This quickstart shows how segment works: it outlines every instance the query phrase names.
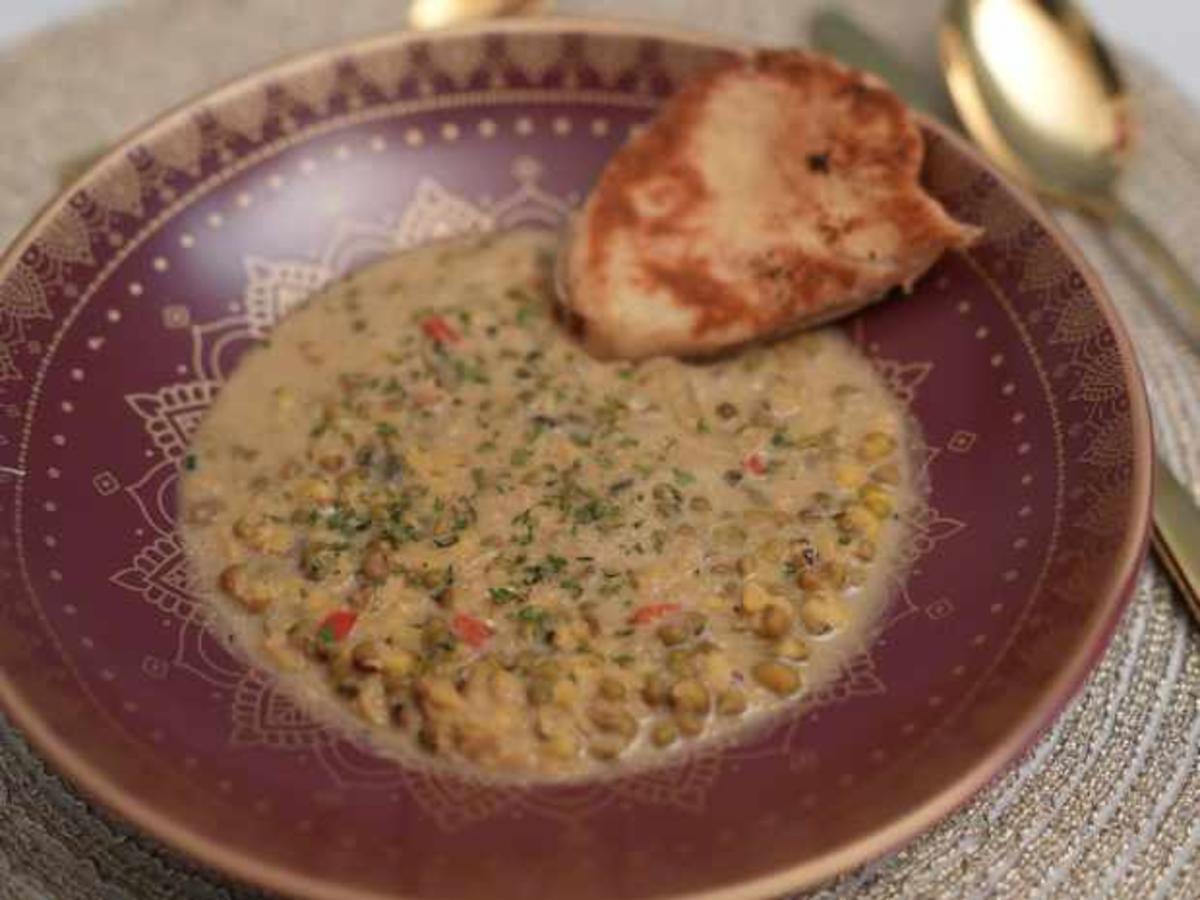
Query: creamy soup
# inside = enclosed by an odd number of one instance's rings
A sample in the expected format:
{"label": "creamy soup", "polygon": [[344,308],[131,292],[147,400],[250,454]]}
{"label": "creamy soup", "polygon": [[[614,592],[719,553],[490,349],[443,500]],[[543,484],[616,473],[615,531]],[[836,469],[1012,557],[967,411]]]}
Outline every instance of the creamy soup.
{"label": "creamy soup", "polygon": [[520,231],[423,249],[387,260],[321,292],[246,357],[197,432],[182,495],[183,535],[218,620],[247,655],[273,669],[309,708],[355,719],[376,744],[405,756],[533,777],[571,776],[646,762],[746,726],[801,699],[834,673],[876,615],[898,573],[905,508],[917,498],[907,415],[864,357],[836,330],[814,332],[703,365],[664,358],[636,364],[598,363],[583,352],[553,317],[550,234]]}

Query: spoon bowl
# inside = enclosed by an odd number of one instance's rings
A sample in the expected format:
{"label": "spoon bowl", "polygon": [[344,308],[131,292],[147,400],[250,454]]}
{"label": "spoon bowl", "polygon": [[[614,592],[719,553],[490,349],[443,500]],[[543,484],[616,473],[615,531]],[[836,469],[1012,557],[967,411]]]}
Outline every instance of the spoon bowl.
{"label": "spoon bowl", "polygon": [[948,88],[966,127],[990,156],[1014,176],[1061,201],[1104,214],[1112,213],[1114,187],[1131,150],[1131,122],[1124,86],[1112,58],[1081,13],[1065,0],[950,0],[941,28],[940,44]]}

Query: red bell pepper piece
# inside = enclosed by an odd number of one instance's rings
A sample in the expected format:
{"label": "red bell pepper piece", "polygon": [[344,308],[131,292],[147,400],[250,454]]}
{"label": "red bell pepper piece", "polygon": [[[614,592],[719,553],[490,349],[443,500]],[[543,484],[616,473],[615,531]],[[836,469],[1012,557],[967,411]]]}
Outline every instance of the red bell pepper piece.
{"label": "red bell pepper piece", "polygon": [[483,645],[493,634],[492,628],[484,621],[474,616],[464,613],[457,613],[453,618],[451,623],[454,633],[463,641],[473,648],[477,648]]}
{"label": "red bell pepper piece", "polygon": [[324,619],[318,629],[317,638],[324,643],[333,643],[343,640],[349,633],[357,620],[358,614],[352,610],[346,609],[339,609],[328,614]]}
{"label": "red bell pepper piece", "polygon": [[421,327],[426,336],[439,344],[456,343],[460,341],[461,337],[457,331],[443,316],[433,315],[424,319],[421,323]]}
{"label": "red bell pepper piece", "polygon": [[742,465],[745,471],[756,476],[761,476],[766,474],[768,467],[765,454],[761,451],[755,451],[744,458]]}
{"label": "red bell pepper piece", "polygon": [[640,607],[633,612],[630,618],[631,623],[638,625],[647,624],[679,611],[682,607],[677,603],[657,603]]}

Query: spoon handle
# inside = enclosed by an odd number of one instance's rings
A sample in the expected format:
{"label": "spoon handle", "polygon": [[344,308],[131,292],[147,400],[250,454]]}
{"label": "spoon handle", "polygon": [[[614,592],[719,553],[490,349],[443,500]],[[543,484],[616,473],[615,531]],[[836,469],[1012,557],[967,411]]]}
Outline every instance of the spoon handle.
{"label": "spoon handle", "polygon": [[1168,283],[1173,301],[1169,310],[1183,328],[1189,341],[1196,347],[1200,349],[1200,286],[1171,250],[1148,224],[1123,202],[1115,200],[1111,223],[1133,240]]}
{"label": "spoon handle", "polygon": [[1153,544],[1158,557],[1169,572],[1195,617],[1200,621],[1200,508],[1193,502],[1187,490],[1175,477],[1160,457],[1156,460],[1155,483]]}

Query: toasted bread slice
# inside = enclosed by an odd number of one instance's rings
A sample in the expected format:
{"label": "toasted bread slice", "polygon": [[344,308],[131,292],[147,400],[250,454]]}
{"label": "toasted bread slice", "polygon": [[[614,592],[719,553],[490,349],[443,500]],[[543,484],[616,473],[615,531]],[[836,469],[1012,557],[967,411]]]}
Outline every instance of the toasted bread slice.
{"label": "toasted bread slice", "polygon": [[828,321],[879,299],[893,286],[910,287],[947,249],[968,245],[978,230],[953,220],[918,182],[924,149],[921,133],[902,101],[878,80],[821,57],[792,52],[763,52],[714,67],[689,81],[666,103],[658,116],[611,159],[572,227],[561,261],[560,280],[565,304],[590,351],[599,357],[704,356],[753,340]]}

